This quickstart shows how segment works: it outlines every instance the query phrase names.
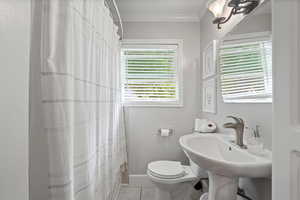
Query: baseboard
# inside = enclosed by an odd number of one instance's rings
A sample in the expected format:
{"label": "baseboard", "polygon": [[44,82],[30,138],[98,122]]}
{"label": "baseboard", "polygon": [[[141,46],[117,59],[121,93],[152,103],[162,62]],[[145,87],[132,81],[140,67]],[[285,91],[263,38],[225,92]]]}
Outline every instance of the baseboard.
{"label": "baseboard", "polygon": [[151,181],[146,174],[143,174],[139,175],[129,175],[129,186],[132,187],[154,187],[153,183]]}

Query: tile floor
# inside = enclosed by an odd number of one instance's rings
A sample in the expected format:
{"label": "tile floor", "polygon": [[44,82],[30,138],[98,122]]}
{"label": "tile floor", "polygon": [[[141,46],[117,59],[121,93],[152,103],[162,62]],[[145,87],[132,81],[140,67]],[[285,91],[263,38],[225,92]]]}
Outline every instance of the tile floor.
{"label": "tile floor", "polygon": [[[152,187],[139,187],[127,186],[123,186],[120,191],[118,198],[118,200],[154,200],[155,198],[155,189]],[[192,195],[191,193],[189,197],[183,197],[179,194],[175,195],[178,197],[173,200],[199,200],[201,194],[198,192],[197,192]]]}
{"label": "tile floor", "polygon": [[120,191],[119,195],[118,200],[153,200],[154,198],[155,192],[154,188],[146,187],[137,187],[123,186]]}
{"label": "tile floor", "polygon": [[[123,186],[120,191],[118,198],[118,200],[154,200],[155,196],[155,189],[151,187],[137,187],[127,186]],[[195,197],[190,200],[198,200],[199,198],[200,197]],[[239,197],[237,197],[237,200],[244,200],[243,198]]]}

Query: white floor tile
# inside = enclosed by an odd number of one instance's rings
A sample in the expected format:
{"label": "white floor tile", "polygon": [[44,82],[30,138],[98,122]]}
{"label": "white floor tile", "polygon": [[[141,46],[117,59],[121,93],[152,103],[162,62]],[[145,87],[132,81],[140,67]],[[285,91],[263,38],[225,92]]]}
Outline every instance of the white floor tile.
{"label": "white floor tile", "polygon": [[144,188],[146,187],[142,188],[141,197],[142,197],[141,200],[154,200],[155,198],[155,189],[153,188]]}
{"label": "white floor tile", "polygon": [[137,187],[122,187],[120,191],[120,193],[118,199],[119,200],[140,200],[141,194],[141,189]]}

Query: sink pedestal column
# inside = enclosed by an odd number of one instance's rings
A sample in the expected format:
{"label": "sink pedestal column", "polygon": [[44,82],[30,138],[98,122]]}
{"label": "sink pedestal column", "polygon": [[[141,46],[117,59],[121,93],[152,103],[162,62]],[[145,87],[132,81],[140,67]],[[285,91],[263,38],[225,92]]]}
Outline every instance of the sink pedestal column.
{"label": "sink pedestal column", "polygon": [[209,178],[209,200],[236,200],[237,196],[238,182],[238,178],[228,177],[223,176],[208,172]]}

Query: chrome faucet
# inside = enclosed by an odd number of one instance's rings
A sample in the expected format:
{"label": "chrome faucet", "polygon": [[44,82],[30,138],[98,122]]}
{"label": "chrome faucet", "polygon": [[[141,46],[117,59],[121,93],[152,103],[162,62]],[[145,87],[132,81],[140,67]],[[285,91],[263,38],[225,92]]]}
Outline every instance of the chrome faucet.
{"label": "chrome faucet", "polygon": [[231,123],[231,122],[223,124],[224,128],[231,128],[235,130],[236,136],[236,144],[243,149],[244,149],[248,148],[244,145],[243,141],[244,131],[244,123],[243,119],[232,116],[227,116],[227,118],[232,118],[235,122],[236,123]]}

